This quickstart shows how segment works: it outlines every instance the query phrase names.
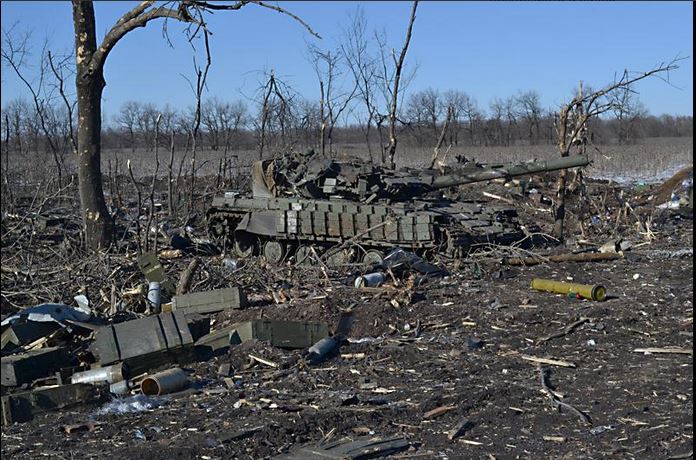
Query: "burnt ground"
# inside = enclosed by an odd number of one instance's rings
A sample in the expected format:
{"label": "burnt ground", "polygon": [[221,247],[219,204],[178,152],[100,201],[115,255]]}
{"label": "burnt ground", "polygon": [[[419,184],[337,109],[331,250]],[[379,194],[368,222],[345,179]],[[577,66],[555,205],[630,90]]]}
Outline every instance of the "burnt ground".
{"label": "burnt ground", "polygon": [[[220,268],[220,257],[205,258],[193,290],[231,285],[247,286],[253,304],[244,310],[218,314],[212,329],[234,322],[258,318],[322,321],[335,326],[343,311],[353,310],[354,324],[338,355],[312,367],[302,363],[302,351],[281,350],[261,342],[246,343],[212,359],[187,365],[194,386],[189,390],[162,398],[162,406],[138,413],[97,415],[97,405],[37,416],[32,422],[2,427],[2,458],[110,458],[185,459],[268,458],[323,439],[404,437],[413,445],[392,458],[691,458],[693,454],[693,355],[634,352],[636,348],[671,347],[693,350],[693,258],[668,258],[670,252],[693,248],[693,219],[675,211],[652,211],[654,238],[646,245],[631,223],[615,231],[596,232],[587,239],[599,244],[619,234],[635,243],[623,259],[605,262],[544,264],[520,267],[503,266],[495,252],[460,263],[441,261],[452,274],[416,288],[408,303],[403,286],[361,290],[351,287],[349,273],[331,273],[331,288],[319,269],[272,268],[255,259],[226,274]],[[538,277],[606,285],[609,296],[603,303],[574,299],[530,290],[531,279]],[[66,434],[61,426],[91,420],[103,422],[96,430]],[[216,372],[222,363],[232,363],[234,386],[230,389]],[[521,216],[547,225],[539,206],[529,205]],[[247,367],[249,352],[280,364],[278,369],[259,364]],[[573,367],[544,364],[542,370],[525,356],[569,362]],[[449,440],[448,432],[464,419],[470,421],[462,435]],[[189,263],[187,258],[165,263],[168,273],[175,273]],[[542,385],[541,371],[548,386],[566,406],[559,409]],[[564,335],[544,340],[579,320],[585,321]],[[444,414],[427,418],[426,412],[442,406],[452,406]],[[129,266],[121,276],[135,283],[137,268]],[[282,290],[288,301],[276,305],[270,293]],[[115,268],[111,260],[105,274]]]}

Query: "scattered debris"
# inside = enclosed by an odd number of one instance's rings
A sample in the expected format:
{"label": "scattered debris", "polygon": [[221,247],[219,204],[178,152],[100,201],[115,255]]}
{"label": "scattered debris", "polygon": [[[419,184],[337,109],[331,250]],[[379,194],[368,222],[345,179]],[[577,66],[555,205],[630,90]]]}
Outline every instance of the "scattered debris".
{"label": "scattered debris", "polygon": [[383,456],[396,453],[406,449],[411,445],[406,439],[399,437],[381,440],[377,438],[373,439],[356,441],[335,441],[324,445],[308,446],[302,448],[291,454],[276,457],[277,459],[290,460],[320,460],[318,459],[355,460]]}
{"label": "scattered debris", "polygon": [[[593,442],[612,453],[620,435],[587,437],[587,430],[572,430],[576,418],[594,435],[614,429],[613,425],[591,426],[591,418],[620,413],[626,400],[635,416],[604,419],[603,423],[622,423],[638,457],[653,430],[666,430],[664,452],[688,452],[690,361],[693,337],[691,220],[683,205],[684,191],[673,188],[666,209],[635,207],[636,189],[587,181],[587,194],[568,193],[566,255],[539,249],[541,235],[550,230],[554,175],[538,174],[529,183],[497,182],[484,190],[432,190],[415,200],[408,173],[362,176],[362,169],[342,182],[346,168],[334,178],[318,175],[332,199],[298,198],[296,193],[318,191],[295,181],[295,192],[278,183],[278,196],[253,202],[239,194],[217,201],[255,209],[246,221],[209,219],[228,236],[232,223],[275,234],[297,226],[291,242],[267,235],[237,246],[229,239],[220,256],[214,243],[194,237],[204,198],[174,224],[157,210],[149,234],[156,244],[136,246],[134,226],[118,228],[118,244],[110,251],[91,254],[82,251],[79,218],[63,219],[74,231],[50,224],[51,235],[38,234],[48,221],[32,214],[3,217],[2,369],[3,456],[52,457],[62,441],[85,442],[78,449],[81,456],[196,456],[213,459],[222,455],[268,458],[364,458],[391,454],[394,458],[485,457],[490,452],[522,452],[537,457],[545,447],[560,455],[574,446],[586,450]],[[528,291],[534,276],[564,280],[599,280],[617,294],[609,304],[569,301]],[[364,196],[347,203],[343,194],[358,190],[359,177],[388,181],[400,198],[384,202],[377,182],[367,182]],[[120,202],[118,173],[108,199],[116,213],[135,211],[134,205]],[[561,291],[576,298],[605,298],[598,285]],[[518,379],[537,371],[521,361],[538,366],[542,381],[530,386]],[[558,368],[560,392],[549,380],[551,365]],[[38,358],[56,348],[64,355],[60,359]],[[400,247],[381,243],[391,235],[398,239]],[[108,426],[91,419],[97,415],[108,415]],[[206,183],[198,197],[207,197],[213,189]],[[299,244],[309,234],[314,238],[308,248]],[[674,346],[653,348],[667,337]],[[483,206],[481,195],[498,201]],[[155,413],[138,414],[169,403]],[[357,337],[349,337],[354,318]],[[88,407],[111,397],[107,405]],[[669,385],[656,387],[669,374]],[[632,353],[655,354],[651,360]],[[303,253],[311,264],[299,263]]]}
{"label": "scattered debris", "polygon": [[62,427],[66,434],[70,434],[78,432],[85,431],[91,432],[96,430],[99,426],[104,425],[104,422],[94,421],[88,421],[86,422],[77,424],[69,425],[65,425]]}

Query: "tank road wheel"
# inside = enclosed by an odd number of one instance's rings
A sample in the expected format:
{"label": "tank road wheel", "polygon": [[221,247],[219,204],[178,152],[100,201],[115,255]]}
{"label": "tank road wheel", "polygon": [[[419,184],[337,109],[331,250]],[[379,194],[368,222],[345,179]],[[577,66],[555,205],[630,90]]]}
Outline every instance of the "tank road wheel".
{"label": "tank road wheel", "polygon": [[234,252],[239,258],[244,259],[251,257],[254,253],[256,244],[256,238],[252,235],[245,232],[235,233],[234,248]]}
{"label": "tank road wheel", "polygon": [[342,249],[337,252],[331,255],[326,258],[326,265],[329,267],[339,267],[339,266],[351,263],[353,259],[354,253],[353,249]]}
{"label": "tank road wheel", "polygon": [[286,252],[286,247],[284,243],[272,240],[264,242],[263,249],[263,254],[267,261],[272,264],[280,264],[283,260],[285,256]]}
{"label": "tank road wheel", "polygon": [[314,265],[316,262],[313,257],[313,254],[310,246],[302,245],[297,248],[295,255],[295,261],[296,265]]}
{"label": "tank road wheel", "polygon": [[215,240],[221,240],[225,238],[227,231],[227,223],[224,218],[216,217],[213,216],[208,219],[208,227],[207,229],[209,237]]}
{"label": "tank road wheel", "polygon": [[362,263],[367,266],[372,266],[382,264],[384,260],[384,257],[382,252],[378,250],[369,250],[363,255],[362,259]]}

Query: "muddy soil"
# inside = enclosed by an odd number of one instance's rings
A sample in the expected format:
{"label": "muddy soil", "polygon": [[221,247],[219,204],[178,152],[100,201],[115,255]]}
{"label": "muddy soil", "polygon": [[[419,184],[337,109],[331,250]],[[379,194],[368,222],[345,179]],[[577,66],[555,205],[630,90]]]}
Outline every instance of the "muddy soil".
{"label": "muddy soil", "polygon": [[[97,415],[97,405],[37,416],[32,422],[2,427],[2,458],[258,459],[273,457],[322,440],[404,437],[412,446],[392,458],[605,458],[672,459],[693,457],[693,354],[635,352],[642,347],[693,349],[693,257],[667,259],[669,251],[693,248],[693,218],[665,210],[652,220],[655,237],[650,244],[636,245],[625,258],[609,262],[544,264],[524,267],[505,266],[492,256],[457,264],[443,261],[451,275],[419,286],[410,303],[403,301],[403,288],[354,289],[348,275],[334,277],[329,288],[320,269],[258,268],[253,260],[226,277],[225,282],[250,286],[252,303],[248,309],[215,315],[214,329],[233,322],[259,318],[320,321],[336,325],[343,311],[353,311],[354,324],[338,355],[312,367],[303,362],[303,350],[281,350],[260,342],[246,343],[208,361],[187,365],[193,385],[189,390],[161,398],[161,407],[136,413]],[[609,293],[605,302],[581,300],[530,290],[532,278],[603,284]],[[61,426],[91,420],[103,422],[96,430],[66,434]],[[277,305],[268,293],[282,286],[288,301]],[[221,363],[232,364],[230,386],[217,372]],[[277,368],[259,364],[249,366],[249,353],[278,364]],[[465,430],[451,440],[447,435],[464,419],[469,420]],[[548,358],[566,365],[539,364],[529,358]],[[449,405],[450,409],[437,416],[426,417],[430,410]],[[624,235],[641,243],[636,230],[625,229]],[[220,266],[220,259],[209,258],[204,264]],[[563,334],[565,327],[581,322]]]}

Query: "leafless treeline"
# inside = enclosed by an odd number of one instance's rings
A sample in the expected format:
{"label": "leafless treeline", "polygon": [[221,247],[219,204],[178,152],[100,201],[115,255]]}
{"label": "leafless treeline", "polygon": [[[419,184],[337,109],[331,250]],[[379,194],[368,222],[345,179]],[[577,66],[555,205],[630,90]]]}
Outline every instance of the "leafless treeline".
{"label": "leafless treeline", "polygon": [[[442,130],[448,107],[452,107],[452,119],[447,128],[445,143],[460,146],[482,145],[491,146],[531,144],[551,144],[555,143],[554,122],[556,114],[552,109],[542,109],[538,103],[539,97],[535,91],[522,92],[517,96],[492,100],[487,110],[478,105],[475,99],[461,91],[451,90],[443,92],[429,89],[411,94],[399,118],[400,141],[403,145],[434,146]],[[24,154],[51,153],[55,148],[61,159],[71,150],[70,127],[65,106],[58,104],[44,104],[40,113],[27,99],[16,99],[4,104],[1,117],[3,150]],[[176,144],[184,148],[191,140],[194,110],[176,110],[170,106],[158,107],[154,104],[129,101],[104,125],[103,144],[105,149],[138,150],[153,150],[157,117],[161,117],[159,130],[169,136],[174,133]],[[263,108],[251,106],[243,100],[226,101],[211,97],[202,104],[199,143],[203,148],[221,152],[257,149]],[[320,148],[322,119],[320,103],[290,94],[285,109],[276,108],[266,115],[266,148],[270,151],[277,148]],[[594,120],[590,131],[595,143],[629,143],[643,137],[693,137],[693,118],[689,116],[654,116],[641,112]],[[370,129],[375,132],[379,129],[373,121],[371,126],[351,120],[346,120],[339,126],[331,125],[331,145],[345,144],[364,145],[367,150],[365,133]]]}

